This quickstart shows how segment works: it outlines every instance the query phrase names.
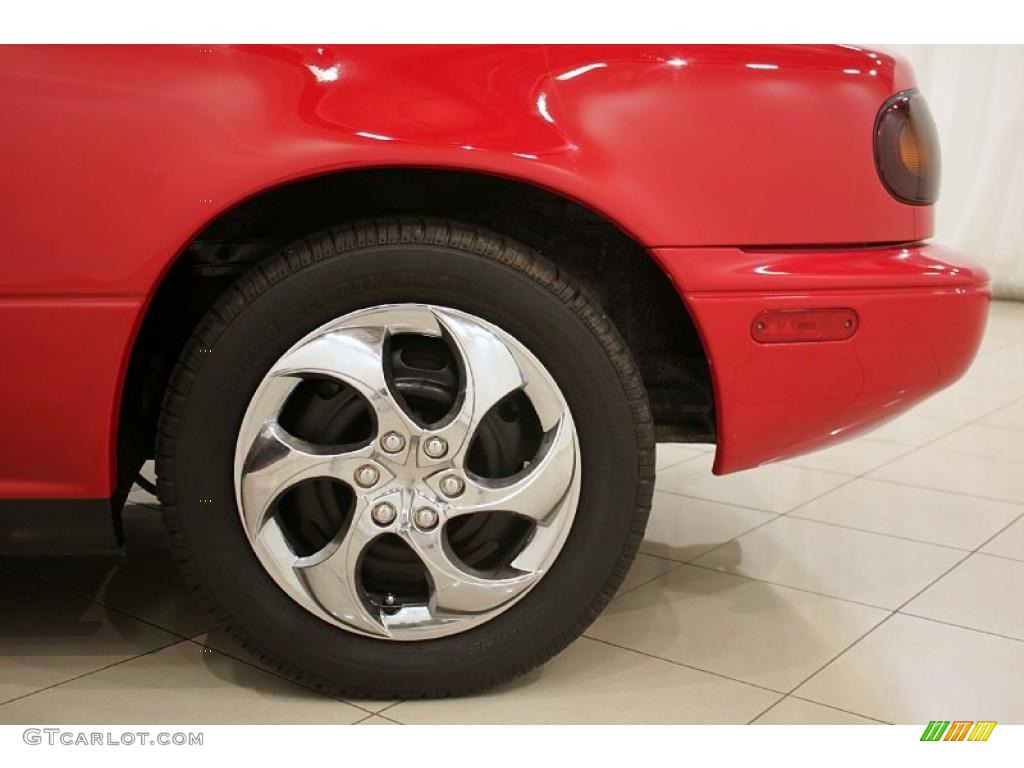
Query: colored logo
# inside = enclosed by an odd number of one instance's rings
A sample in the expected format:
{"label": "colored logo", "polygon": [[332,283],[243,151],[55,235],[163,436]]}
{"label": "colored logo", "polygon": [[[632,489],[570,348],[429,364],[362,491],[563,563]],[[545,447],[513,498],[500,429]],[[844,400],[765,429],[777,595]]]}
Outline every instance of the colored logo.
{"label": "colored logo", "polygon": [[996,721],[930,721],[921,737],[920,741],[987,741],[997,723]]}

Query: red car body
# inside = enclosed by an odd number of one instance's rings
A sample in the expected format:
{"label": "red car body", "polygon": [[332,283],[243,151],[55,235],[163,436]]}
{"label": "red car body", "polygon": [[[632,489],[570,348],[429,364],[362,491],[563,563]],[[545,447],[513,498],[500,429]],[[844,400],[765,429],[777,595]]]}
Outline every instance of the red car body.
{"label": "red car body", "polygon": [[[925,241],[933,232],[933,208],[900,202],[882,185],[873,156],[873,125],[886,99],[915,85],[907,63],[886,54],[842,46],[620,46],[362,47],[309,46],[0,47],[0,94],[7,114],[1,125],[3,209],[0,213],[0,345],[7,361],[0,407],[0,499],[109,499],[117,483],[118,417],[132,348],[162,281],[196,235],[227,212],[268,190],[313,177],[381,166],[449,169],[503,177],[547,190],[594,210],[644,247],[673,283],[704,344],[713,382],[718,444],[715,471],[723,474],[822,447],[875,426],[959,377],[969,365],[983,333],[988,295],[986,272]],[[766,309],[855,309],[859,325],[850,339],[823,343],[758,344],[750,323]]]}

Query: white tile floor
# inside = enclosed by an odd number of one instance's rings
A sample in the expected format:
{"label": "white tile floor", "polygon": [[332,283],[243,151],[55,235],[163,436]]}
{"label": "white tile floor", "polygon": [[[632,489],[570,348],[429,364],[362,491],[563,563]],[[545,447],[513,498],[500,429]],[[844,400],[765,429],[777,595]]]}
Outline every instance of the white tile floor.
{"label": "white tile floor", "polygon": [[470,698],[423,702],[341,702],[304,689],[262,668],[228,639],[190,602],[170,561],[154,509],[136,504],[126,514],[131,544],[127,561],[8,559],[0,568],[0,723],[175,722],[438,723],[580,722],[695,723],[920,723],[936,717],[972,717],[1024,724],[1024,304],[994,303],[982,353],[965,379],[904,417],[850,444],[722,479],[710,476],[710,447],[660,445],[658,490],[643,551],[615,600],[581,640],[543,668],[492,692]]}

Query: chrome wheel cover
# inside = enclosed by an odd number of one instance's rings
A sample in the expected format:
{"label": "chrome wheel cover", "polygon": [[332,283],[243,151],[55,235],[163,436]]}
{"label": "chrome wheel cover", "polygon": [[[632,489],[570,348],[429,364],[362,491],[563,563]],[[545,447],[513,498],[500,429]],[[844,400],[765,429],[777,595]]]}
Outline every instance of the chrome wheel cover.
{"label": "chrome wheel cover", "polygon": [[[567,537],[576,514],[580,484],[580,457],[576,429],[566,401],[548,371],[518,340],[486,321],[455,309],[421,304],[399,304],[357,311],[325,324],[294,345],[272,367],[255,392],[241,424],[234,459],[235,493],[243,527],[261,564],[282,589],[309,612],[350,632],[388,640],[421,640],[463,632],[502,613],[536,586],[553,564]],[[461,373],[457,402],[443,422],[424,426],[405,410],[389,384],[384,354],[389,336],[409,333],[444,339],[457,357]],[[315,445],[291,435],[278,423],[281,412],[295,388],[306,378],[328,378],[349,386],[364,397],[376,423],[370,443],[351,450]],[[509,394],[521,390],[528,397],[544,433],[536,456],[512,477],[493,480],[474,475],[466,466],[469,449],[484,416]],[[355,493],[350,522],[319,551],[302,556],[295,553],[274,514],[275,501],[297,484],[317,477],[343,481]],[[496,572],[474,570],[455,556],[445,536],[446,524],[461,516],[487,512],[513,513],[532,522],[531,534],[509,565]],[[429,581],[429,599],[420,603],[381,607],[369,601],[360,584],[362,556],[379,536],[395,534],[418,556]]]}

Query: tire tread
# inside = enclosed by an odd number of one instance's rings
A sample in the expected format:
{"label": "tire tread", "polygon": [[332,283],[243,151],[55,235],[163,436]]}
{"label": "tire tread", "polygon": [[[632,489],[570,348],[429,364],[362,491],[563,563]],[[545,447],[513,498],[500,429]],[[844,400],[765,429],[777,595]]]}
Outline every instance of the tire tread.
{"label": "tire tread", "polygon": [[[216,301],[194,332],[172,374],[162,406],[156,448],[157,486],[171,553],[194,597],[237,642],[271,670],[308,688],[336,697],[361,698],[428,698],[468,695],[508,681],[547,661],[581,635],[614,596],[630,568],[643,538],[653,494],[655,473],[655,438],[651,411],[639,371],[615,326],[599,306],[553,263],[515,241],[477,227],[446,220],[406,217],[361,221],[335,227],[295,243],[250,269]],[[347,251],[382,244],[428,244],[455,248],[482,256],[529,276],[571,309],[600,342],[612,363],[631,409],[639,457],[637,490],[630,529],[615,566],[596,598],[566,633],[536,652],[526,663],[472,684],[457,684],[433,690],[372,690],[324,680],[274,657],[237,623],[208,587],[181,531],[174,480],[176,440],[191,386],[204,359],[201,349],[209,349],[253,300],[287,277],[323,259],[340,256]]]}

